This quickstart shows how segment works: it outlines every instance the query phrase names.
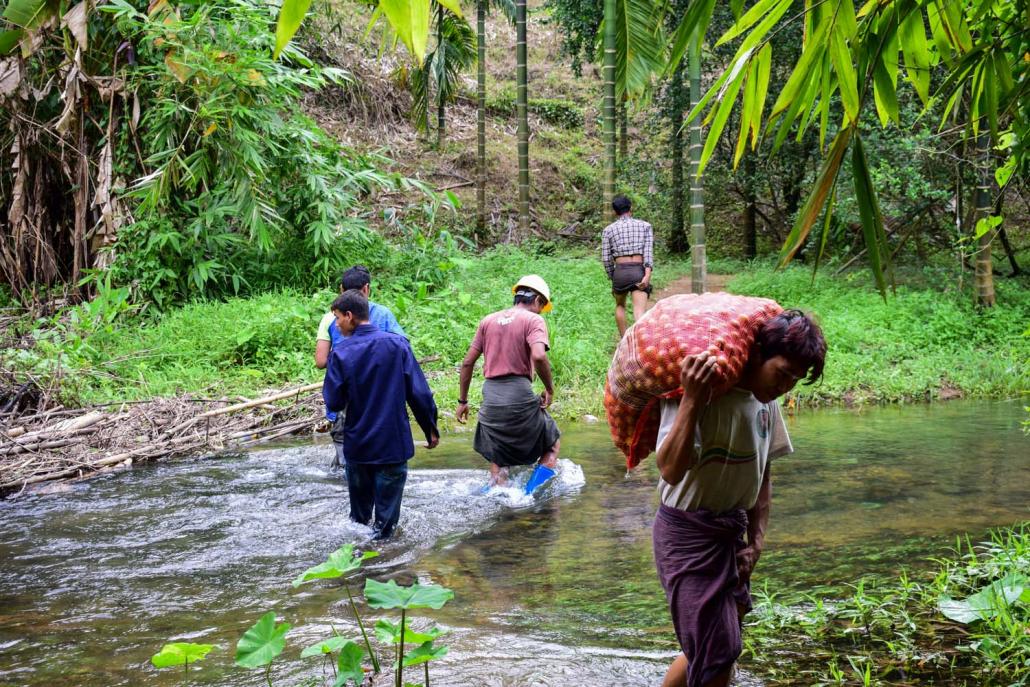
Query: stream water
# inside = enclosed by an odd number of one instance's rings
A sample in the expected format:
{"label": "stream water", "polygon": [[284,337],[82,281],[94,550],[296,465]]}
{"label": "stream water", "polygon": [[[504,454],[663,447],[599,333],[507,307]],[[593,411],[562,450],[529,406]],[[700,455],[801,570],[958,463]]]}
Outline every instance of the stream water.
{"label": "stream water", "polygon": [[[358,635],[341,586],[315,582],[293,590],[290,580],[344,542],[366,542],[367,529],[347,523],[346,490],[339,476],[328,474],[328,445],[277,447],[244,455],[143,466],[56,488],[56,492],[0,502],[0,685],[181,685],[181,673],[151,669],[148,658],[167,641],[213,642],[219,649],[190,673],[191,685],[263,685],[264,673],[232,668],[236,639],[268,609],[292,625],[287,648],[272,673],[277,685],[296,685],[324,670],[317,659],[299,660],[299,651],[337,629],[346,635]],[[383,555],[367,563],[369,574],[381,580],[435,582],[455,589],[455,599],[443,609],[422,614],[449,629],[450,654],[430,669],[435,685],[658,685],[668,662],[678,651],[652,561],[649,526],[656,506],[654,458],[629,478],[604,426],[577,426],[564,434],[562,479],[534,501],[478,492],[488,472],[471,448],[471,434],[450,436],[432,453],[419,448],[409,477],[399,535],[379,549]],[[823,587],[827,594],[861,575],[927,567],[926,557],[944,554],[956,536],[1030,518],[1030,442],[1020,431],[1025,413],[1019,403],[954,402],[940,405],[807,412],[788,420],[797,453],[774,463],[773,515],[766,549],[755,578],[783,595]],[[757,685],[745,667],[738,684]],[[362,608],[372,618],[390,616]]]}

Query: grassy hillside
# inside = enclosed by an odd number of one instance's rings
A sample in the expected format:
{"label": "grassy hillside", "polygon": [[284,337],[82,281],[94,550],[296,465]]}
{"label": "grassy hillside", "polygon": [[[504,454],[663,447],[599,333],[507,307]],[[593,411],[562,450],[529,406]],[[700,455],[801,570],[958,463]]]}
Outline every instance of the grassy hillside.
{"label": "grassy hillside", "polygon": [[[487,19],[487,151],[489,227],[488,244],[551,240],[561,233],[568,237],[590,239],[600,230],[600,77],[592,65],[585,65],[581,78],[575,75],[560,52],[560,36],[541,0],[530,0],[528,24],[532,233],[521,237],[517,228],[517,167],[515,103],[515,31],[501,12],[495,10]],[[449,222],[460,233],[468,233],[475,222],[475,199],[476,145],[475,70],[465,73],[461,96],[447,108],[447,136],[441,148],[435,148],[435,132],[420,136],[408,116],[412,99],[405,88],[407,64],[402,53],[380,55],[375,32],[366,40],[363,36],[368,14],[355,5],[336,4],[334,15],[313,22],[302,39],[314,56],[336,63],[357,76],[353,85],[319,93],[306,100],[308,111],[325,129],[349,145],[381,152],[395,161],[394,170],[451,191],[462,201],[462,210]],[[386,202],[400,206],[416,199],[396,197]]]}

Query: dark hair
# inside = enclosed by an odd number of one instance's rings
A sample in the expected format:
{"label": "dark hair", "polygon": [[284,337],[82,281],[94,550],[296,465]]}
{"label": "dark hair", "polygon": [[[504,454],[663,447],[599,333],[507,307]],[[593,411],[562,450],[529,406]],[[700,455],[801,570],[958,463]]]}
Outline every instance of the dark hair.
{"label": "dark hair", "polygon": [[533,304],[538,298],[546,304],[546,299],[536,291],[527,287],[519,287],[519,289],[515,292],[513,302],[514,305],[525,304]]}
{"label": "dark hair", "polygon": [[358,322],[366,322],[369,318],[369,307],[368,300],[360,290],[356,289],[350,289],[345,291],[335,299],[331,307],[331,311],[342,313],[350,312]]}
{"label": "dark hair", "polygon": [[340,283],[341,290],[360,289],[366,285],[370,284],[371,279],[369,269],[362,265],[356,265],[342,272]]}
{"label": "dark hair", "polygon": [[613,210],[617,215],[621,215],[631,211],[631,201],[624,195],[619,194],[612,199],[612,206]]}
{"label": "dark hair", "polygon": [[767,360],[778,355],[782,356],[793,362],[804,364],[809,371],[805,384],[812,384],[822,377],[827,347],[820,327],[810,316],[797,309],[791,309],[783,312],[764,323],[757,334],[755,342],[763,359]]}

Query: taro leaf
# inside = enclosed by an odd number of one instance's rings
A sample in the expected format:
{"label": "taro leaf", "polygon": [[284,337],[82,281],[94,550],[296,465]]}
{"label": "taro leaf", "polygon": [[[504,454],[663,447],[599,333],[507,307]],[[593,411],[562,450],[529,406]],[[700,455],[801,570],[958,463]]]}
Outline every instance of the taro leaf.
{"label": "taro leaf", "polygon": [[215,645],[188,643],[170,643],[164,645],[159,653],[152,656],[151,662],[156,668],[177,667],[190,664],[204,659],[207,653],[213,649]]}
{"label": "taro leaf", "polygon": [[[375,625],[375,633],[378,640],[384,643],[391,643],[395,644],[399,642],[400,628],[400,623],[394,623],[384,619],[379,619]],[[411,629],[410,624],[406,621],[404,640],[405,644],[415,645],[434,640],[445,633],[438,627],[434,627],[425,632],[416,632]]]}
{"label": "taro leaf", "polygon": [[432,641],[426,641],[417,648],[404,657],[403,664],[406,667],[420,664],[439,659],[448,654],[448,647],[444,646],[440,647],[434,647]]}
{"label": "taro leaf", "polygon": [[1001,604],[1007,605],[1020,601],[1030,592],[1030,577],[1016,573],[996,581],[963,600],[955,600],[944,596],[939,600],[938,607],[942,614],[953,621],[966,624],[995,617],[999,613]]}
{"label": "taro leaf", "polygon": [[428,608],[439,609],[455,596],[453,591],[440,585],[424,585],[416,584],[406,587],[399,587],[394,580],[390,580],[386,584],[367,578],[364,591],[367,603],[371,608],[388,609],[397,609]]}
{"label": "taro leaf", "polygon": [[286,641],[285,636],[291,626],[287,623],[276,625],[274,611],[270,611],[264,615],[250,628],[246,631],[237,644],[236,659],[236,665],[246,668],[257,668],[267,665],[284,650]]}
{"label": "taro leaf", "polygon": [[364,681],[364,671],[362,665],[364,654],[363,649],[353,642],[347,642],[343,647],[340,653],[337,664],[337,678],[333,687],[342,687],[352,680],[356,686],[360,687]]}
{"label": "taro leaf", "polygon": [[301,654],[301,658],[308,658],[314,656],[321,656],[339,651],[351,641],[347,639],[339,636],[332,636],[318,643],[309,646],[304,649]]}
{"label": "taro leaf", "polygon": [[305,582],[315,579],[329,579],[341,577],[360,568],[364,560],[378,556],[377,552],[367,551],[358,556],[353,553],[354,544],[348,544],[331,553],[326,561],[316,566],[310,568],[293,581],[293,586],[297,587]]}

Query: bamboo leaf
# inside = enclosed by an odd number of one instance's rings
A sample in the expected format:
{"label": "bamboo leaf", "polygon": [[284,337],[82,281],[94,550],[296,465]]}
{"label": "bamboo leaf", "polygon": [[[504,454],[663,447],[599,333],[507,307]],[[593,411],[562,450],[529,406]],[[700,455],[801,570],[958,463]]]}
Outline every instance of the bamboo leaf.
{"label": "bamboo leaf", "polygon": [[754,107],[756,92],[756,86],[757,60],[752,60],[748,69],[744,84],[744,93],[740,113],[740,126],[734,154],[733,168],[736,169],[745,149],[752,120],[752,111]]}
{"label": "bamboo leaf", "polygon": [[983,110],[985,110],[993,140],[998,140],[999,132],[998,110],[999,108],[998,83],[991,73],[992,63],[991,55],[987,55],[983,70],[984,74],[983,82],[984,86]]}
{"label": "bamboo leaf", "polygon": [[877,112],[882,125],[885,126],[892,120],[899,124],[899,109],[896,91],[896,85],[891,79],[885,66],[882,61],[878,61],[874,70],[874,99]]}
{"label": "bamboo leaf", "polygon": [[463,18],[463,15],[459,0],[437,0],[438,3],[453,14],[459,18]]}
{"label": "bamboo leaf", "polygon": [[901,23],[899,29],[901,46],[908,78],[924,105],[928,104],[930,83],[930,56],[921,13],[917,9],[910,12]]}
{"label": "bamboo leaf", "polygon": [[812,227],[819,215],[831,190],[834,186],[846,151],[855,129],[850,126],[840,130],[832,143],[829,154],[824,161],[815,185],[784,244],[780,254],[780,266],[784,266],[793,258],[804,243]]}
{"label": "bamboo leaf", "polygon": [[[732,83],[739,76],[741,71],[748,63],[749,54],[735,60],[731,68],[724,71],[712,86],[688,114],[686,118],[685,124],[691,122],[704,108],[711,100],[712,98],[723,99],[728,88]],[[705,120],[711,120],[714,115],[714,107],[712,112]]]}
{"label": "bamboo leaf", "polygon": [[827,46],[826,36],[829,29],[829,22],[824,22],[818,26],[806,45],[798,62],[776,100],[771,110],[770,117],[774,117],[792,106],[796,101],[802,87],[807,86],[813,67],[825,58]]}
{"label": "bamboo leaf", "polygon": [[759,52],[757,58],[757,81],[755,85],[755,95],[751,118],[751,137],[752,149],[756,149],[761,125],[762,116],[768,91],[771,70],[772,56],[772,43],[766,43]]}
{"label": "bamboo leaf", "polygon": [[860,104],[857,77],[851,55],[843,32],[835,26],[830,36],[830,57],[837,75],[840,96],[847,118],[852,122],[858,122]]}
{"label": "bamboo leaf", "polygon": [[667,64],[663,76],[667,77],[675,71],[686,52],[695,30],[703,37],[706,32],[714,10],[715,0],[697,0],[690,3],[687,11],[673,33],[670,41],[671,47]]}
{"label": "bamboo leaf", "polygon": [[823,69],[821,77],[820,115],[819,136],[819,148],[820,152],[824,152],[826,148],[825,143],[826,133],[828,129],[829,113],[832,100],[831,97],[835,87],[831,70],[831,62],[826,59],[823,63]]}
{"label": "bamboo leaf", "polygon": [[801,142],[814,114],[818,111],[816,104],[818,99],[817,95],[820,89],[820,80],[813,76],[799,100],[801,105],[801,118],[798,124],[796,136],[796,142]]}
{"label": "bamboo leaf", "polygon": [[696,176],[700,178],[712,154],[733,107],[736,96],[744,79],[739,77],[734,79],[729,83],[725,93],[722,97],[712,124],[709,130],[701,156]]}
{"label": "bamboo leaf", "polygon": [[856,136],[853,148],[852,163],[855,191],[867,252],[876,283],[882,297],[886,300],[886,283],[882,261],[885,256],[886,237],[877,198],[870,175],[866,158],[860,137]]}
{"label": "bamboo leaf", "polygon": [[928,23],[932,39],[937,49],[937,53],[944,62],[950,66],[952,62],[952,53],[951,44],[944,23],[944,19],[938,6],[937,3],[932,2],[926,5]]}
{"label": "bamboo leaf", "polygon": [[284,48],[295,35],[304,19],[311,4],[311,0],[284,0],[277,20],[275,36],[275,45],[273,57],[277,59]]}
{"label": "bamboo leaf", "polygon": [[[786,113],[780,119],[779,129],[776,134],[772,149],[773,153],[777,152],[785,140],[796,117],[802,106],[802,98],[795,98],[790,104],[790,106]],[[771,116],[767,125],[767,133],[776,121],[775,117]]]}
{"label": "bamboo leaf", "polygon": [[814,261],[812,277],[814,281],[828,242],[836,197],[836,179],[831,190],[830,196],[826,206],[819,248]]}
{"label": "bamboo leaf", "polygon": [[993,65],[1001,87],[1001,94],[1007,96],[1015,87],[1012,68],[1006,56],[1003,51],[999,50],[993,52]]}
{"label": "bamboo leaf", "polygon": [[969,52],[972,48],[972,39],[963,12],[965,2],[958,0],[939,0],[936,4],[940,7],[943,21],[943,27],[947,34],[950,43],[957,51],[962,53]]}
{"label": "bamboo leaf", "polygon": [[425,58],[428,39],[430,20],[430,0],[379,0],[379,5],[396,35],[405,45],[418,64],[422,64]]}
{"label": "bamboo leaf", "polygon": [[857,21],[854,8],[853,0],[838,0],[836,7],[836,26],[842,30],[844,38],[848,40],[854,39],[857,34]]}
{"label": "bamboo leaf", "polygon": [[969,117],[974,137],[979,135],[980,121],[982,114],[982,96],[984,88],[984,65],[981,63],[976,65],[972,78],[972,82],[970,94],[969,111]]}
{"label": "bamboo leaf", "polygon": [[763,15],[781,0],[759,0],[720,37],[713,47],[718,47],[732,40],[743,33],[761,19]]}
{"label": "bamboo leaf", "polygon": [[758,47],[765,38],[769,31],[776,25],[792,4],[792,0],[781,0],[779,4],[749,33],[743,41],[738,49],[738,56],[746,53],[750,54],[754,49]]}

